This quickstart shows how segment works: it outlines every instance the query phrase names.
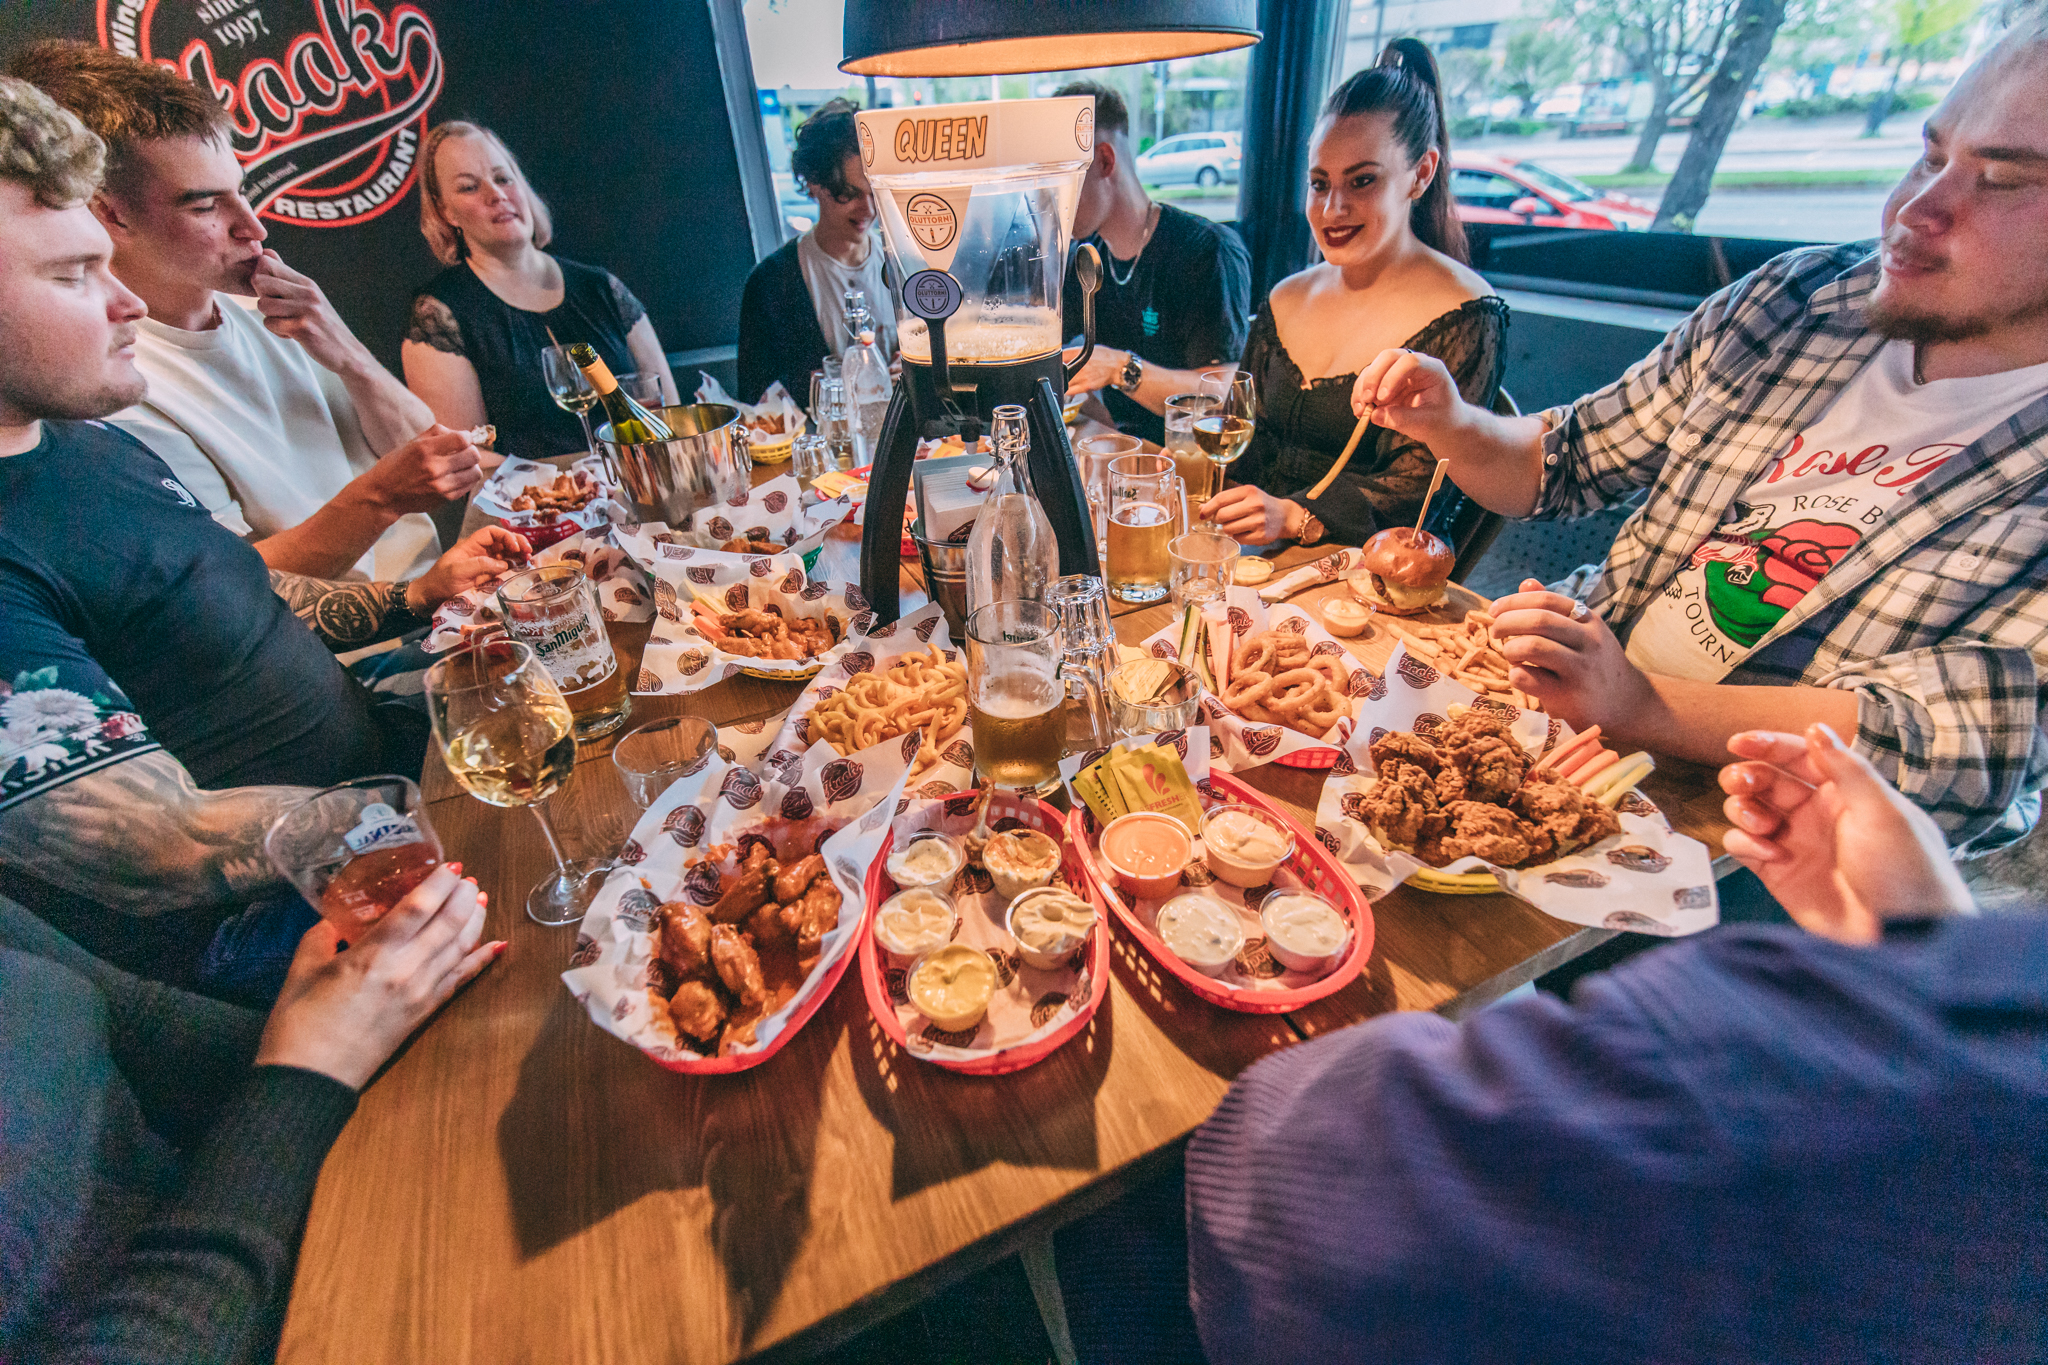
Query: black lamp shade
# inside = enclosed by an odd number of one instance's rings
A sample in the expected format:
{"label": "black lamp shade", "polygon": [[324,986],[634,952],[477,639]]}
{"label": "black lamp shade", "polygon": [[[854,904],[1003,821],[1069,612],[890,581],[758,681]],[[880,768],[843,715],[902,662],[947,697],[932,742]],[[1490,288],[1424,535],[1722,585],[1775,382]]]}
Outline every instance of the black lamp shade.
{"label": "black lamp shade", "polygon": [[874,76],[966,76],[1072,70],[1197,56],[1247,46],[1259,41],[1256,0],[845,0],[843,72]]}

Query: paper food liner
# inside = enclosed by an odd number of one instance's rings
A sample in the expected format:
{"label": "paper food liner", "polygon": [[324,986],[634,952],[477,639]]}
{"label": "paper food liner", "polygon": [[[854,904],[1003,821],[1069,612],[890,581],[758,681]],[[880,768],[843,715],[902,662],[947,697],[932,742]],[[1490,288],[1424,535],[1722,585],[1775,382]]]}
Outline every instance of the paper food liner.
{"label": "paper food liner", "polygon": [[699,509],[681,529],[672,530],[662,523],[650,522],[636,529],[657,538],[665,531],[675,543],[716,550],[739,535],[769,540],[801,556],[819,547],[829,532],[853,514],[855,504],[847,497],[803,507],[797,479],[785,473],[719,503]]}
{"label": "paper food liner", "polygon": [[827,762],[828,754],[792,773],[789,781],[765,780],[714,755],[670,786],[640,818],[584,919],[564,982],[599,1027],[664,1062],[703,1060],[704,1055],[676,1036],[663,1002],[651,990],[668,970],[653,963],[657,909],[665,902],[687,898],[702,907],[716,902],[718,892],[701,873],[693,884],[691,871],[708,863],[729,876],[743,855],[739,842],[749,834],[768,838],[780,856],[820,852],[842,897],[838,925],[822,939],[819,959],[793,998],[757,1026],[754,1043],[733,1049],[740,1056],[773,1047],[792,1016],[832,978],[828,969],[856,946],[868,909],[864,890],[867,867],[896,802],[905,766],[900,750],[891,762]]}
{"label": "paper food liner", "polygon": [[[863,637],[858,649],[846,651],[811,680],[778,727],[766,751],[767,772],[779,772],[803,761],[813,748],[836,754],[830,743],[813,736],[809,723],[811,708],[843,689],[851,678],[868,671],[885,672],[905,655],[922,653],[936,645],[949,660],[960,660],[960,652],[952,648],[940,606],[933,603],[890,624],[877,627]],[[940,745],[941,757],[935,765],[909,777],[906,793],[931,799],[974,787],[972,730],[964,721],[960,732]],[[848,756],[864,762],[879,750],[902,743],[900,739],[888,739]]]}
{"label": "paper food liner", "polygon": [[532,554],[529,565],[508,571],[485,585],[444,601],[433,613],[431,629],[421,645],[426,652],[439,653],[465,643],[477,635],[502,630],[502,614],[495,594],[500,583],[525,569],[563,562],[578,562],[597,587],[602,616],[606,622],[636,622],[650,620],[655,614],[653,581],[604,533],[578,533]]}
{"label": "paper food liner", "polygon": [[[1052,972],[1026,965],[1005,925],[1009,901],[995,890],[993,879],[981,867],[965,867],[947,891],[961,919],[954,941],[987,951],[996,965],[997,987],[987,1013],[970,1037],[942,1031],[911,1004],[907,994],[908,968],[891,965],[879,942],[876,949],[886,991],[913,1052],[933,1060],[969,1061],[1036,1042],[1070,1021],[1094,993],[1090,972],[1105,970],[1108,964],[1093,962],[1095,934],[1067,966]],[[1090,900],[1077,859],[1069,851],[1059,814],[1000,795],[991,798],[989,825],[993,832],[1026,827],[1048,835],[1061,846],[1066,858],[1052,882]],[[976,796],[962,795],[936,800],[915,800],[893,821],[895,848],[927,830],[959,837],[974,829]]]}
{"label": "paper food liner", "polygon": [[[550,486],[564,472],[549,465],[514,457],[506,459],[474,493],[471,501],[481,513],[503,521],[532,517],[534,513],[514,511],[510,504],[530,488]],[[630,512],[600,458],[587,455],[570,465],[567,472],[589,475],[600,494],[580,510],[558,514],[561,518],[575,523],[585,531],[596,531],[612,523],[630,521]]]}
{"label": "paper food liner", "polygon": [[748,404],[740,401],[727,392],[717,380],[707,372],[700,370],[700,383],[693,396],[696,403],[716,403],[733,407],[744,421],[749,423],[765,417],[779,418],[782,424],[781,435],[764,438],[772,441],[789,438],[805,433],[806,412],[788,392],[779,379],[771,384],[758,404]]}
{"label": "paper food liner", "polygon": [[[1246,720],[1225,709],[1221,698],[1203,688],[1200,698],[1201,713],[1213,733],[1209,756],[1220,770],[1239,774],[1301,750],[1319,748],[1342,748],[1357,721],[1343,717],[1324,735],[1312,735],[1284,726]],[[1360,661],[1304,609],[1286,604],[1266,604],[1251,587],[1233,587],[1228,590],[1227,603],[1238,625],[1235,634],[1238,646],[1249,636],[1270,628],[1305,636],[1313,653],[1336,657],[1345,668],[1355,713],[1373,677]],[[1141,643],[1156,658],[1177,659],[1182,628],[1178,620]]]}
{"label": "paper food liner", "polygon": [[[1156,915],[1167,901],[1192,891],[1206,894],[1238,911],[1246,942],[1232,965],[1214,981],[1230,990],[1250,992],[1305,989],[1340,968],[1352,949],[1349,936],[1322,970],[1304,973],[1285,966],[1265,948],[1265,932],[1256,907],[1274,889],[1307,888],[1307,882],[1283,862],[1270,884],[1241,889],[1215,877],[1204,860],[1199,832],[1193,841],[1194,853],[1179,885],[1167,897],[1134,899],[1127,889],[1105,890],[1104,894],[1120,896],[1136,918],[1157,938]],[[1208,783],[1213,748],[1209,726],[1196,726],[1184,731],[1169,731],[1119,742],[1127,751],[1153,743],[1172,748],[1181,758],[1191,780],[1195,783],[1204,812],[1230,803]],[[1108,751],[1104,749],[1068,758],[1061,763],[1062,778],[1070,782],[1073,775]],[[1083,822],[1093,839],[1101,832],[1090,811]],[[1068,789],[1075,810],[1084,810],[1084,803]],[[1099,845],[1089,850],[1102,868]],[[1171,952],[1160,938],[1160,951]]]}
{"label": "paper food liner", "polygon": [[[632,692],[641,695],[695,692],[743,672],[800,675],[862,648],[862,633],[875,617],[858,588],[808,578],[799,555],[787,553],[770,556],[744,555],[626,536],[630,553],[652,570],[656,620]],[[842,625],[838,644],[810,659],[765,659],[727,652],[692,625],[691,601],[700,597],[726,612],[771,607],[788,619],[837,617]]]}
{"label": "paper food liner", "polygon": [[[1492,871],[1505,890],[1554,917],[1575,924],[1675,937],[1694,933],[1718,923],[1718,902],[1710,853],[1701,842],[1675,832],[1654,805],[1639,792],[1630,792],[1616,809],[1623,832],[1558,860],[1521,870],[1498,868],[1472,856],[1435,870],[1445,873]],[[1316,814],[1316,836],[1375,900],[1427,865],[1407,854],[1383,849],[1356,813],[1356,799],[1376,783],[1368,750],[1375,738],[1389,731],[1425,732],[1446,720],[1451,705],[1480,706],[1503,716],[1514,714],[1513,735],[1533,754],[1549,753],[1575,733],[1561,720],[1477,695],[1431,665],[1409,656],[1404,645],[1395,647],[1385,679],[1376,679],[1360,707],[1358,726],[1323,786]]]}

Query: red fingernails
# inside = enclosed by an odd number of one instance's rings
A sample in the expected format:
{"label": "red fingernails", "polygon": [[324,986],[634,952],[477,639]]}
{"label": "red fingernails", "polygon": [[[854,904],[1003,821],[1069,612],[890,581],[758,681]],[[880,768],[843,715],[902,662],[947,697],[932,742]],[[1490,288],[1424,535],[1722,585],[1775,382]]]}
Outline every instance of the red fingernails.
{"label": "red fingernails", "polygon": [[462,871],[464,865],[460,862],[451,862],[446,865],[451,872],[459,876]]}
{"label": "red fingernails", "polygon": [[508,941],[496,941],[493,946],[493,960],[502,957],[509,945]]}

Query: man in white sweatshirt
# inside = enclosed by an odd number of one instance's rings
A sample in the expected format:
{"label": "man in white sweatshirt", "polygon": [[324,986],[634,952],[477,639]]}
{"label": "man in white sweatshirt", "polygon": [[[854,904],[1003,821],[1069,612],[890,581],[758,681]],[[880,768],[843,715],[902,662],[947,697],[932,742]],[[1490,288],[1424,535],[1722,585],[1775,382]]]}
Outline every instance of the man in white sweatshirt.
{"label": "man in white sweatshirt", "polygon": [[108,175],[92,206],[114,241],[113,273],[149,305],[137,343],[137,365],[148,380],[149,396],[112,419],[158,453],[219,523],[251,540],[270,567],[321,578],[406,579],[424,572],[441,553],[429,512],[480,483],[479,456],[464,434],[448,431],[356,338],[317,285],[263,245],[266,231],[243,194],[227,110],[171,69],[127,58],[90,44],[54,41],[31,45],[12,62],[10,72],[41,87],[108,143]]}

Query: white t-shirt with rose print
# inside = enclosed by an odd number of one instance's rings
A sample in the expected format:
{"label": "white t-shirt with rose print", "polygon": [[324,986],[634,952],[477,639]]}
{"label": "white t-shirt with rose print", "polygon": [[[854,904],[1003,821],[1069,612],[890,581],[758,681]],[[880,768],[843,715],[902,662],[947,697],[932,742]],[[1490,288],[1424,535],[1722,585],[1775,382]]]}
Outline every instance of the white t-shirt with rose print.
{"label": "white t-shirt with rose print", "polygon": [[1914,381],[1912,342],[1888,342],[1743,497],[1638,620],[1628,638],[1627,658],[1647,673],[1717,682],[1745,660],[1765,634],[1911,490],[1999,422],[2048,389],[2048,363],[1977,377]]}

